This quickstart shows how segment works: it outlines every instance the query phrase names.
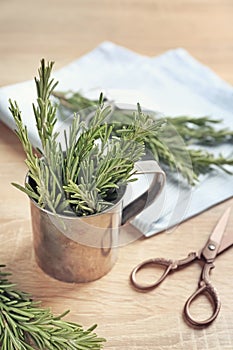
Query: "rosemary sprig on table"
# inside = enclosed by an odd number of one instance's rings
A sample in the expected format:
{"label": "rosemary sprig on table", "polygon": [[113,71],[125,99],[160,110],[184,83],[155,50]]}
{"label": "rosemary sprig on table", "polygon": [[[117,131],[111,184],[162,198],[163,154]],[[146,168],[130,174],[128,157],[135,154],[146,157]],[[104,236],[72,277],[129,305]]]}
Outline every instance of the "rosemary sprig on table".
{"label": "rosemary sprig on table", "polygon": [[95,332],[96,324],[85,331],[80,325],[62,320],[68,311],[58,316],[54,316],[50,309],[41,308],[38,302],[32,300],[30,295],[16,289],[15,285],[10,282],[7,277],[10,274],[5,272],[1,269],[5,266],[0,264],[0,346],[1,350],[80,350],[97,350],[102,349],[105,339],[98,337]]}
{"label": "rosemary sprig on table", "polygon": [[[156,160],[166,165],[172,170],[177,169],[190,184],[195,184],[198,180],[200,174],[206,174],[215,167],[221,168],[222,170],[230,173],[225,166],[228,165],[233,166],[233,158],[227,158],[222,155],[215,156],[211,153],[201,148],[197,149],[191,147],[192,144],[201,145],[215,146],[225,142],[233,142],[233,131],[226,128],[215,128],[215,126],[220,124],[222,120],[217,120],[206,116],[202,117],[183,116],[171,117],[167,116],[163,117],[152,116],[148,116],[149,119],[160,121],[166,120],[167,126],[160,134],[154,133],[145,135],[144,140],[147,148],[150,149]],[[78,92],[66,94],[65,92],[60,92],[55,95],[58,99],[63,108],[69,108],[73,111],[80,111],[82,104],[82,99],[84,98],[86,109],[88,106],[88,99]],[[115,125],[114,130],[117,134],[117,129],[122,128],[123,125],[128,125],[132,124],[132,111],[122,110],[116,107],[107,121]],[[89,100],[91,107],[95,101]]]}

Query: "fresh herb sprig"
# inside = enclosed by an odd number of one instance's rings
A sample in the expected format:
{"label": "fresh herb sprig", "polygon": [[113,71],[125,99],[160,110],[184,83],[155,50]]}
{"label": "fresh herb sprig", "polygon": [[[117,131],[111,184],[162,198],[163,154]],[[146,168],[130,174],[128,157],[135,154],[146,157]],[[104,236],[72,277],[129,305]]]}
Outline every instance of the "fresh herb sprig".
{"label": "fresh herb sprig", "polygon": [[30,295],[21,291],[17,290],[15,284],[11,283],[6,276],[10,275],[1,269],[5,266],[0,264],[0,346],[1,350],[87,350],[98,350],[103,348],[105,339],[98,337],[95,332],[96,324],[85,331],[82,326],[62,319],[67,315],[68,311],[58,316],[54,316],[50,309],[42,308],[39,302],[32,300]]}
{"label": "fresh herb sprig", "polygon": [[[79,158],[80,160],[79,165],[74,174],[63,187],[69,198],[69,202],[73,207],[78,215],[82,215],[93,214],[105,210],[110,204],[108,199],[113,197],[113,190],[117,191],[119,187],[125,185],[132,180],[133,171],[135,162],[141,158],[145,153],[145,146],[144,137],[153,133],[158,133],[164,123],[158,122],[159,123],[152,122],[146,123],[146,117],[141,111],[139,105],[137,112],[134,112],[134,123],[119,129],[116,136],[111,137],[113,125],[106,123],[101,124],[103,120],[102,111],[105,117],[108,117],[110,110],[103,109],[102,101],[100,104],[100,111],[96,113],[88,126],[88,129],[83,131],[77,142],[76,149],[81,150]],[[96,145],[94,143],[97,134],[100,144]],[[77,162],[77,154],[74,161]],[[68,147],[67,154],[70,154]],[[76,168],[76,165],[71,168]],[[71,132],[71,138],[73,133]],[[69,140],[68,144],[71,144]]]}
{"label": "fresh herb sprig", "polygon": [[215,128],[215,126],[221,124],[222,121],[219,119],[213,119],[209,117],[205,116],[201,117],[183,116],[177,116],[175,117],[166,117],[167,121],[175,127],[179,134],[188,144],[192,144],[211,145],[215,146],[222,143],[227,142],[233,142],[233,130],[226,128]]}
{"label": "fresh herb sprig", "polygon": [[[153,133],[145,135],[144,139],[147,149],[150,149],[155,159],[169,167],[171,171],[177,169],[188,182],[193,185],[198,182],[200,174],[206,174],[215,167],[220,168],[224,171],[230,173],[226,166],[232,166],[233,159],[225,157],[221,154],[217,156],[201,148],[197,149],[190,146],[193,144],[204,146],[216,146],[222,143],[233,141],[233,130],[226,128],[218,128],[222,120],[213,119],[207,116],[202,117],[182,116],[172,117],[166,116],[164,117],[156,116],[157,122],[166,121],[167,125],[163,134]],[[123,126],[133,124],[132,111],[120,110],[116,106],[108,121],[115,125],[114,132],[125,127]],[[78,92],[69,92],[69,99],[66,100],[66,93],[61,92],[56,96],[64,108],[70,109],[74,111],[79,111],[82,107],[82,94]],[[94,101],[89,100],[89,107],[93,106]],[[85,97],[85,107],[88,108],[88,101]],[[154,120],[154,116],[148,116],[148,120]]]}
{"label": "fresh herb sprig", "polygon": [[46,60],[42,59],[40,68],[38,69],[39,77],[35,78],[35,82],[37,91],[37,105],[33,104],[33,109],[36,121],[37,129],[43,148],[45,148],[47,140],[52,136],[54,132],[54,128],[57,122],[56,115],[57,108],[52,103],[50,99],[51,95],[58,83],[53,81],[55,80],[51,78],[51,74],[54,62],[50,62],[46,65],[45,61]]}
{"label": "fresh herb sprig", "polygon": [[27,183],[23,186],[16,184],[12,184],[33,198],[42,207],[54,213],[83,216],[97,213],[112,205],[113,192],[117,193],[118,188],[130,181],[133,174],[134,163],[145,154],[145,144],[144,140],[147,135],[157,134],[165,122],[148,120],[138,105],[138,111],[133,114],[134,124],[124,125],[118,133],[114,133],[114,125],[108,122],[111,112],[111,106],[104,103],[103,95],[101,94],[97,105],[92,112],[92,118],[87,122],[83,121],[80,115],[74,115],[69,130],[64,132],[64,143],[59,142],[60,133],[56,131],[57,117],[57,104],[52,104],[51,99],[57,84],[51,77],[53,63],[46,64],[42,59],[39,71],[39,77],[35,79],[37,91],[37,103],[33,104],[33,108],[38,134],[41,144],[39,155],[35,153],[29,139],[27,129],[24,124],[17,103],[10,101],[10,109],[17,127],[16,132],[23,146],[26,156],[26,163],[29,170]]}
{"label": "fresh herb sprig", "polygon": [[58,133],[53,131],[57,121],[56,116],[56,107],[52,105],[50,98],[51,94],[57,83],[50,77],[53,65],[53,62],[46,65],[43,59],[39,71],[39,79],[35,78],[37,93],[37,105],[33,104],[33,109],[37,127],[38,134],[41,142],[41,148],[35,152],[29,139],[28,134],[27,127],[24,125],[19,107],[17,103],[10,100],[10,105],[9,109],[13,116],[16,124],[16,133],[22,145],[26,155],[26,164],[29,170],[28,177],[31,180],[26,182],[24,186],[14,183],[12,184],[32,198],[36,200],[40,207],[46,207],[53,212],[62,212],[70,205],[65,197],[61,182],[62,176],[62,171],[63,153],[57,141]]}
{"label": "fresh herb sprig", "polygon": [[233,158],[225,156],[221,154],[215,155],[211,152],[206,150],[203,146],[219,146],[221,143],[232,142],[232,130],[224,129],[215,130],[212,125],[221,121],[214,120],[214,121],[207,117],[192,118],[188,116],[186,117],[182,117],[166,118],[167,122],[167,125],[163,132],[157,138],[157,135],[151,135],[145,139],[146,146],[150,149],[158,161],[169,167],[172,173],[175,169],[186,179],[189,184],[194,185],[199,182],[199,177],[210,172],[215,168],[218,168],[227,173],[232,174],[229,170],[229,166],[233,166]]}
{"label": "fresh herb sprig", "polygon": [[[70,111],[77,112],[77,110],[81,111],[81,110],[92,107],[96,107],[98,104],[98,100],[91,100],[80,93],[78,92],[66,91],[68,92],[57,91],[53,91],[52,95],[59,100],[59,104],[65,108],[65,109],[69,109]],[[78,110],[77,108],[78,105]]]}
{"label": "fresh herb sprig", "polygon": [[210,167],[216,166],[216,167],[221,169],[225,172],[232,175],[232,172],[228,170],[229,169],[225,166],[233,166],[233,158],[227,158],[224,156],[220,154],[216,156],[204,150],[192,149],[189,152],[194,168],[194,172],[199,175],[201,174],[205,174],[209,171]]}

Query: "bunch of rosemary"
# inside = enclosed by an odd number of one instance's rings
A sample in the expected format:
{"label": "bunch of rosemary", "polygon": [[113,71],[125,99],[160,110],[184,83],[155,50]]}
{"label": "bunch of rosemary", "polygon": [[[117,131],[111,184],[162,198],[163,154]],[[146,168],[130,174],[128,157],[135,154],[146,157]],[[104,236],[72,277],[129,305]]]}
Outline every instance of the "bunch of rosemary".
{"label": "bunch of rosemary", "polygon": [[[221,155],[216,156],[202,148],[197,146],[215,146],[227,142],[233,143],[233,131],[226,128],[215,128],[215,126],[220,124],[222,120],[217,120],[206,116],[202,117],[183,116],[171,117],[167,116],[163,117],[159,117],[155,115],[149,115],[148,118],[154,120],[156,117],[158,121],[166,121],[166,127],[159,133],[151,133],[145,136],[144,141],[147,148],[151,150],[156,160],[168,167],[172,170],[177,169],[188,182],[193,185],[198,181],[200,174],[205,174],[212,170],[214,167],[218,167],[227,172],[229,171],[223,166],[229,165],[233,166],[233,158],[227,158]],[[74,111],[80,111],[83,106],[90,108],[97,102],[90,100],[88,105],[88,99],[78,92],[73,92],[69,91],[69,93],[63,92],[55,92],[54,95],[59,102],[59,109]],[[114,124],[114,130],[115,132],[124,125],[133,124],[132,111],[119,109],[116,106],[108,121]],[[191,145],[197,145],[194,147]]]}
{"label": "bunch of rosemary", "polygon": [[28,176],[29,180],[24,186],[13,184],[36,201],[40,206],[56,213],[81,216],[93,214],[104,210],[111,205],[113,200],[117,197],[118,188],[132,180],[135,162],[145,154],[145,138],[158,133],[165,121],[152,121],[141,111],[139,105],[137,111],[133,113],[133,123],[117,128],[117,133],[112,134],[115,129],[114,125],[107,122],[111,112],[111,105],[105,105],[102,94],[94,110],[94,115],[88,123],[81,120],[80,115],[74,115],[69,129],[64,131],[64,142],[59,141],[60,134],[55,128],[57,124],[57,106],[52,103],[51,97],[57,84],[51,77],[53,62],[46,64],[42,59],[39,71],[39,79],[35,78],[37,90],[37,104],[32,104],[39,137],[41,142],[41,147],[36,155],[28,137],[27,129],[23,122],[19,108],[16,102],[10,101],[10,110],[14,118],[17,128],[16,132],[26,153],[26,161],[29,171]]}
{"label": "bunch of rosemary", "polygon": [[7,276],[10,274],[2,271],[3,265],[0,265],[0,346],[1,350],[64,350],[98,350],[102,348],[105,339],[99,337],[92,331],[97,327],[95,325],[85,331],[80,325],[62,320],[68,311],[58,316],[54,316],[51,311],[40,307],[38,302],[32,300],[30,295],[26,293],[17,290],[14,284],[8,281]]}

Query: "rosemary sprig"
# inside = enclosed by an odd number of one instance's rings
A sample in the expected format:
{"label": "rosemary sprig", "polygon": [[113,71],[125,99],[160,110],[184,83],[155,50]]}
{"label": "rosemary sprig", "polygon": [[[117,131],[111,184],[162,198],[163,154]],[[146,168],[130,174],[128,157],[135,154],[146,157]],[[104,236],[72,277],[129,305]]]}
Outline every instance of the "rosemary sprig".
{"label": "rosemary sprig", "polygon": [[80,122],[80,116],[75,116],[72,122],[69,132],[69,139],[65,130],[65,140],[66,145],[65,154],[66,154],[64,168],[64,172],[65,186],[71,181],[76,182],[78,178],[80,164],[89,154],[94,146],[96,140],[100,139],[102,144],[107,142],[111,133],[111,128],[104,122],[107,116],[110,112],[110,106],[104,106],[102,93],[100,96],[99,103],[93,118],[88,126],[85,122]]}
{"label": "rosemary sprig", "polygon": [[194,172],[199,175],[202,174],[206,174],[210,168],[215,166],[222,169],[225,173],[233,174],[224,166],[228,165],[229,166],[233,166],[233,158],[231,158],[227,159],[227,158],[220,154],[217,157],[212,154],[203,150],[199,150],[191,149],[189,152],[191,158],[194,165]]}
{"label": "rosemary sprig", "polygon": [[[84,130],[79,138],[75,147],[80,155],[78,169],[75,174],[75,178],[70,178],[67,184],[62,188],[69,194],[68,198],[73,207],[75,212],[79,215],[93,214],[101,211],[105,209],[110,205],[109,198],[112,198],[113,191],[124,185],[131,180],[133,173],[134,163],[142,157],[145,153],[144,135],[148,135],[153,132],[157,132],[161,127],[161,123],[146,123],[146,117],[141,111],[139,106],[138,111],[134,116],[135,123],[129,125],[118,131],[119,137],[110,137],[112,132],[113,126],[105,123],[101,124],[109,114],[109,109],[104,108],[101,101],[99,109],[90,123],[87,130]],[[101,142],[97,145],[93,145],[96,138]],[[68,149],[66,154],[71,154]],[[71,132],[71,138],[73,133]]]}
{"label": "rosemary sprig", "polygon": [[[214,127],[220,125],[221,121],[206,116],[202,117],[182,116],[172,117],[166,116],[164,117],[157,117],[157,122],[162,122],[166,120],[167,124],[161,135],[155,132],[144,134],[144,140],[147,149],[150,149],[155,159],[169,167],[171,171],[178,170],[189,183],[193,185],[198,181],[199,175],[207,173],[215,167],[221,168],[224,171],[230,173],[225,166],[232,165],[232,159],[224,157],[223,155],[215,156],[213,154],[202,149],[197,150],[191,147],[192,144],[214,146],[227,142],[232,142],[233,138],[233,129]],[[120,129],[124,129],[124,125],[129,125],[134,123],[132,111],[121,110],[116,107],[108,119],[109,123],[113,123],[115,126],[113,131],[118,134]],[[82,95],[78,92],[73,93],[78,99],[72,99],[72,93],[69,91],[69,105],[65,103],[67,95],[63,94],[63,101],[60,100],[64,107],[68,108],[72,107],[73,112],[81,110],[82,102],[79,106],[79,101],[82,101]],[[154,120],[154,116],[147,116],[147,123]],[[89,103],[85,97],[86,108]],[[179,140],[177,136],[181,137],[184,143]],[[89,100],[90,106],[92,106],[93,101]],[[59,99],[59,95],[55,96]]]}
{"label": "rosemary sprig", "polygon": [[204,145],[212,145],[216,146],[218,144],[225,142],[233,142],[233,130],[228,130],[230,129],[224,128],[217,129],[213,126],[220,124],[222,120],[214,119],[210,118],[206,116],[202,117],[197,117],[195,118],[191,116],[179,116],[175,117],[166,117],[167,121],[173,125],[177,130],[179,134],[184,140],[190,144],[194,143],[198,143]]}
{"label": "rosemary sprig", "polygon": [[[123,125],[116,133],[112,132],[117,128],[108,122],[111,112],[111,105],[105,105],[102,93],[88,123],[83,121],[80,115],[75,115],[68,130],[64,132],[64,144],[57,140],[60,135],[55,129],[57,121],[56,115],[57,105],[52,104],[51,97],[57,84],[51,77],[53,63],[46,64],[42,59],[38,78],[35,79],[37,91],[37,105],[33,104],[33,109],[41,145],[39,152],[42,157],[38,157],[34,152],[28,136],[27,128],[24,126],[17,103],[10,102],[10,110],[16,122],[17,134],[22,144],[27,157],[26,162],[29,170],[28,181],[24,187],[17,184],[13,184],[18,188],[28,194],[31,198],[35,199],[40,206],[54,213],[84,215],[94,214],[103,210],[108,206],[112,205],[112,199],[117,193],[118,188],[130,181],[133,173],[134,163],[145,154],[145,138],[150,135],[156,134],[165,122],[150,120],[142,112],[139,105],[138,110],[133,116],[134,124]],[[97,101],[91,103],[84,98],[85,102],[94,105]]]}
{"label": "rosemary sprig", "polygon": [[55,62],[50,62],[46,65],[45,61],[43,58],[41,61],[41,65],[38,71],[39,75],[39,78],[35,78],[36,87],[37,91],[37,106],[33,103],[33,108],[37,126],[37,130],[42,144],[42,148],[46,146],[46,140],[51,136],[52,136],[57,119],[56,118],[56,112],[57,108],[51,103],[50,97],[58,82],[54,82],[54,79],[51,79],[51,73],[54,63]]}
{"label": "rosemary sprig", "polygon": [[64,316],[69,312],[67,311],[58,316],[54,316],[50,309],[46,309],[39,306],[40,303],[32,300],[30,295],[16,289],[15,284],[12,284],[7,278],[8,274],[1,269],[5,266],[0,264],[0,346],[1,350],[69,350],[97,350],[102,349],[105,339],[99,337],[93,332],[97,326],[94,325],[85,331],[80,325],[63,320]]}
{"label": "rosemary sprig", "polygon": [[26,182],[24,187],[20,185],[13,183],[13,185],[24,192],[32,198],[36,200],[41,207],[47,208],[53,212],[63,212],[69,205],[68,201],[66,200],[62,186],[62,171],[63,153],[57,141],[58,133],[54,132],[54,127],[57,121],[55,116],[56,112],[56,107],[52,106],[51,101],[49,100],[51,93],[57,84],[50,78],[53,62],[46,65],[43,59],[39,71],[39,79],[35,79],[37,90],[37,101],[38,105],[33,104],[33,109],[36,121],[38,133],[41,141],[42,150],[38,151],[43,158],[38,157],[37,153],[34,151],[29,139],[27,128],[23,123],[20,110],[16,102],[10,101],[10,110],[16,123],[16,132],[21,142],[26,155],[26,164],[29,170],[28,176],[31,180]]}
{"label": "rosemary sprig", "polygon": [[[169,167],[171,171],[176,170],[187,180],[189,184],[194,185],[197,183],[201,174],[207,174],[215,168],[218,168],[227,173],[232,174],[226,166],[233,166],[233,158],[227,157],[220,154],[216,156],[209,151],[205,150],[202,146],[211,143],[212,146],[225,142],[230,142],[230,139],[232,131],[228,130],[217,131],[208,126],[205,128],[203,126],[203,122],[209,124],[209,118],[198,118],[194,125],[199,125],[196,130],[186,134],[187,129],[192,129],[190,126],[190,117],[176,117],[167,119],[168,123],[166,127],[160,135],[152,135],[145,139],[146,145],[150,149],[157,160]],[[212,130],[209,137],[205,129]],[[177,120],[180,122],[177,124]],[[191,146],[195,144],[195,147]]]}
{"label": "rosemary sprig", "polygon": [[81,93],[77,92],[67,91],[68,92],[54,91],[53,90],[52,95],[59,100],[60,105],[64,107],[64,108],[74,112],[80,111],[87,108],[92,107],[96,107],[98,104],[98,100],[91,100],[83,96]]}
{"label": "rosemary sprig", "polygon": [[28,182],[24,187],[14,183],[13,185],[27,194],[32,198],[38,201],[40,197],[37,191],[37,188],[39,184],[38,172],[39,166],[39,161],[38,156],[34,153],[33,148],[29,140],[28,136],[27,127],[23,124],[20,110],[16,102],[13,103],[10,99],[10,105],[9,109],[13,116],[16,124],[16,133],[23,147],[24,151],[26,155],[26,159],[25,162],[29,170],[30,176],[33,181],[35,181],[36,186],[36,190],[35,192]]}

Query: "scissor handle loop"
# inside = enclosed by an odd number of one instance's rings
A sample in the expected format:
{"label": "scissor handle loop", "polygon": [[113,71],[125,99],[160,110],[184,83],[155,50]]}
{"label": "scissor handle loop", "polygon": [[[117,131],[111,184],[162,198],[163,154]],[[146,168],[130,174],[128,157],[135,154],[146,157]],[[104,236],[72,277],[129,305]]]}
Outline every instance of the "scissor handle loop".
{"label": "scissor handle loop", "polygon": [[[149,259],[137,265],[132,271],[130,277],[131,282],[134,287],[139,290],[143,291],[147,291],[152,289],[158,286],[166,277],[169,273],[171,271],[181,268],[186,265],[195,260],[198,256],[199,255],[195,252],[191,252],[186,258],[178,260],[174,260],[161,258],[157,258]],[[164,266],[165,268],[162,274],[159,279],[157,279],[154,283],[147,285],[138,282],[137,279],[137,272],[151,265],[158,266]]]}
{"label": "scissor handle loop", "polygon": [[[210,269],[214,267],[214,265],[212,264],[206,264],[204,267],[202,277],[203,277],[199,283],[199,287],[189,298],[186,302],[184,308],[184,314],[186,319],[191,325],[199,327],[208,325],[215,320],[220,310],[221,306],[221,304],[217,290],[215,289],[211,283],[208,278]],[[213,307],[213,312],[211,316],[205,320],[200,321],[196,320],[191,316],[190,309],[192,302],[199,296],[204,294],[207,294],[214,308]]]}
{"label": "scissor handle loop", "polygon": [[[176,268],[177,266],[176,262],[175,262],[171,260],[160,258],[157,258],[153,259],[149,259],[137,265],[132,271],[130,276],[130,280],[132,284],[135,288],[139,290],[144,291],[150,290],[156,287],[164,280],[171,270]],[[137,273],[141,270],[151,265],[153,266],[161,266],[161,265],[166,267],[162,274],[160,278],[153,283],[149,284],[143,284],[138,282],[137,279]]]}

